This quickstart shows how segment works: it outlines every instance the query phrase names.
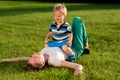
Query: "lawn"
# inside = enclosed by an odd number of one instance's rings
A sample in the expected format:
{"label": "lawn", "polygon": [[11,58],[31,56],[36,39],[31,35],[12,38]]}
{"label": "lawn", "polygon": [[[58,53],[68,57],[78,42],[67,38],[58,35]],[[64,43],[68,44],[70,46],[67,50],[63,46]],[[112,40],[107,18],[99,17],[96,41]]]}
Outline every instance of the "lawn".
{"label": "lawn", "polygon": [[[41,70],[37,71],[31,71],[33,70],[27,71],[23,70],[23,68],[26,64],[26,62],[3,63],[0,63],[0,80],[119,80],[120,78],[120,25],[120,4],[106,4],[84,3],[77,3],[69,4],[71,3],[66,3],[66,5],[68,9],[68,14],[66,20],[67,22],[72,23],[72,19],[76,16],[78,16],[82,18],[86,26],[87,31],[89,39],[90,53],[90,55],[84,55],[80,56],[77,60],[77,63],[82,64],[84,68],[83,73],[82,75],[77,76],[73,76],[73,70],[65,68],[58,67],[48,66]],[[50,23],[54,20],[52,10],[54,3],[31,2],[29,2],[21,1],[0,1],[0,59],[4,59],[9,58],[21,56],[30,56],[35,52],[37,52],[43,48],[44,44],[43,42],[46,34],[48,30]]]}

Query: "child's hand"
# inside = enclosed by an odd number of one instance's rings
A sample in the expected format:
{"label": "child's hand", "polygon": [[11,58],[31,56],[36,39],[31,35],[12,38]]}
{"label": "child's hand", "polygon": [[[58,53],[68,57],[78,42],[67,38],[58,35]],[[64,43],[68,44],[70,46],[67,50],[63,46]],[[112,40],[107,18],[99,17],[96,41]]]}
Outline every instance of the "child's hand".
{"label": "child's hand", "polygon": [[71,46],[72,44],[71,40],[70,42],[69,40],[67,43],[68,46]]}
{"label": "child's hand", "polygon": [[48,47],[47,43],[45,43],[44,47]]}

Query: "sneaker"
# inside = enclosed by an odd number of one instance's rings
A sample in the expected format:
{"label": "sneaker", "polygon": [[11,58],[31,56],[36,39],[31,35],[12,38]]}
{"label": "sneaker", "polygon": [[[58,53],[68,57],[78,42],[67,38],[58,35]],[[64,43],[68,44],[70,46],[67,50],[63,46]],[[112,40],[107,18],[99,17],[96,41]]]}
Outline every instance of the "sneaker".
{"label": "sneaker", "polygon": [[83,52],[83,54],[90,54],[90,52],[89,48],[85,48]]}
{"label": "sneaker", "polygon": [[69,54],[70,62],[76,62],[75,56],[72,54],[70,56]]}

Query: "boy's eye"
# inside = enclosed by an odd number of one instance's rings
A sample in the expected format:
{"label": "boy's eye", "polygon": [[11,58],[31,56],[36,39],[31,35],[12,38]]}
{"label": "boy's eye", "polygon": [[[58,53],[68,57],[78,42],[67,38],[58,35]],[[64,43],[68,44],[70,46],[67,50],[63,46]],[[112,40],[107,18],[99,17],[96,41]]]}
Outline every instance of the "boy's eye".
{"label": "boy's eye", "polygon": [[55,15],[55,17],[62,17],[62,15]]}

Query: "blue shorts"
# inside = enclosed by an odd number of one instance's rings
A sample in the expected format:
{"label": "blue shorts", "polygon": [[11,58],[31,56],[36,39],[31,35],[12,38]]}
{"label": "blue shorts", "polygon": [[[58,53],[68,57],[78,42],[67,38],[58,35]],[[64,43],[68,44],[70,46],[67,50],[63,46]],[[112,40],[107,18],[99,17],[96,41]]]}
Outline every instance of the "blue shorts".
{"label": "blue shorts", "polygon": [[60,41],[50,41],[47,43],[48,47],[57,47],[62,48],[63,45],[67,45],[67,41],[69,40],[64,40]]}

